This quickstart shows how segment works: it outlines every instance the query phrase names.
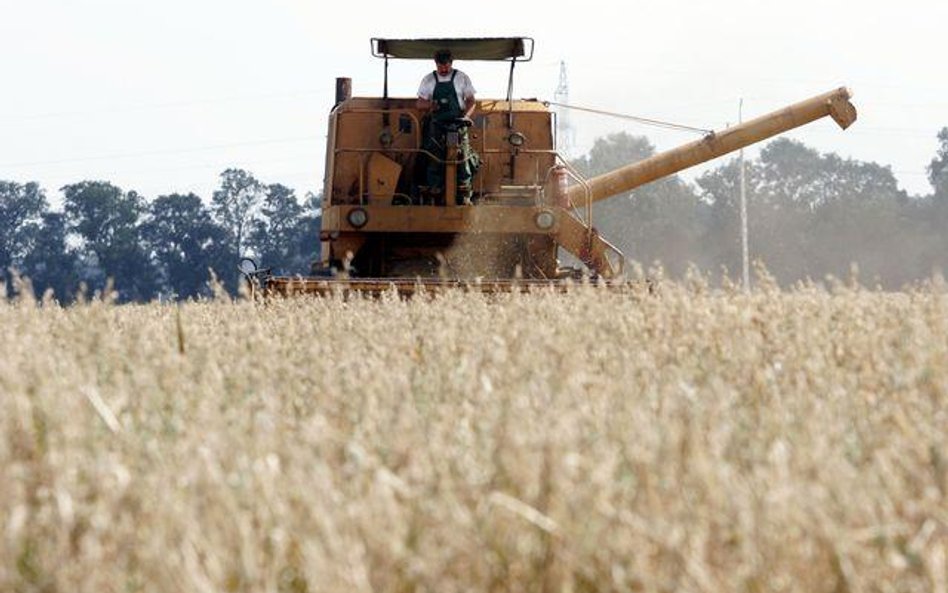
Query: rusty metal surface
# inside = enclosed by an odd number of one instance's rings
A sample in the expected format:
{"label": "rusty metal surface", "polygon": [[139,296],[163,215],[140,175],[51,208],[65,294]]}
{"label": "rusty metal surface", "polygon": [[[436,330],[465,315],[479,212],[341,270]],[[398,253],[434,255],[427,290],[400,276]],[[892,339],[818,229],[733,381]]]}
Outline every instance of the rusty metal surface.
{"label": "rusty metal surface", "polygon": [[[535,217],[539,212],[547,210],[554,214],[557,221],[569,214],[561,208],[550,207],[546,208],[526,206],[477,205],[473,206],[328,206],[323,209],[322,232],[333,231],[371,233],[376,232],[399,233],[496,233],[555,234],[558,226],[546,229],[537,228]],[[368,221],[363,227],[355,228],[347,220],[348,213],[359,207],[367,212]]]}
{"label": "rusty metal surface", "polygon": [[[423,137],[421,133],[423,114],[417,107],[415,98],[377,98],[355,97],[339,105],[330,116],[330,136],[327,148],[327,173],[324,191],[324,205],[363,204],[369,195],[368,161],[372,154],[381,153],[403,167],[402,184],[406,183],[423,151]],[[470,135],[471,148],[481,157],[481,166],[474,178],[475,192],[482,195],[500,192],[500,185],[541,185],[555,160],[553,152],[552,115],[549,109],[539,101],[519,100],[511,102],[488,100],[478,100]],[[518,148],[511,146],[507,139],[514,129],[525,137],[524,145]],[[411,122],[410,130],[400,131],[397,123],[404,116]],[[380,137],[387,127],[392,141],[387,145],[380,143]],[[513,117],[513,129],[508,126],[509,117]]]}

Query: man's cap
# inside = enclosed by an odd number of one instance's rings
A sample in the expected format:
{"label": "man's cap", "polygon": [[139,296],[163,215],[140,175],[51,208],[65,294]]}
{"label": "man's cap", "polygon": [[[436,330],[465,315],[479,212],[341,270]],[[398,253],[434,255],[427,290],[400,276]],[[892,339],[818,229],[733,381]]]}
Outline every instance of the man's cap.
{"label": "man's cap", "polygon": [[452,63],[453,59],[452,52],[447,49],[441,49],[435,52],[434,57],[436,63],[441,64],[445,64]]}

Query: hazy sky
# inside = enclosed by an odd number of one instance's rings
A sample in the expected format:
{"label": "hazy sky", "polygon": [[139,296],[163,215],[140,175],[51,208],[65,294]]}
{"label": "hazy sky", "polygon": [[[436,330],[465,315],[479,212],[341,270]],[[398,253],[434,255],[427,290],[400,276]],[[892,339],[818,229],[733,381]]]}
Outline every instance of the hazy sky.
{"label": "hazy sky", "polygon": [[[948,124],[948,81],[944,40],[948,1],[918,0],[855,3],[818,1],[680,0],[570,3],[566,10],[548,4],[485,0],[455,3],[455,20],[425,17],[430,9],[442,14],[444,5],[428,2],[346,1],[327,11],[327,0],[162,0],[0,0],[0,180],[39,181],[56,203],[60,186],[87,179],[104,179],[152,198],[168,193],[193,191],[208,200],[224,168],[243,167],[265,182],[281,182],[302,193],[322,189],[327,114],[333,100],[336,76],[352,77],[354,95],[381,95],[383,62],[370,56],[370,37],[529,36],[536,40],[534,60],[517,66],[514,96],[553,99],[562,60],[566,64],[571,104],[717,129],[737,121],[739,99],[743,98],[745,120],[844,84],[853,90],[861,119],[845,133],[828,119],[787,134],[823,152],[891,166],[901,186],[914,195],[931,192],[924,170],[936,152],[936,132]],[[597,137],[622,130],[648,136],[660,151],[694,139],[692,135],[646,128],[623,120],[573,112],[577,156],[587,151]],[[455,62],[471,75],[481,97],[503,97],[506,90],[507,64]],[[421,76],[432,68],[425,61],[392,61],[389,88],[392,96],[414,96]]]}

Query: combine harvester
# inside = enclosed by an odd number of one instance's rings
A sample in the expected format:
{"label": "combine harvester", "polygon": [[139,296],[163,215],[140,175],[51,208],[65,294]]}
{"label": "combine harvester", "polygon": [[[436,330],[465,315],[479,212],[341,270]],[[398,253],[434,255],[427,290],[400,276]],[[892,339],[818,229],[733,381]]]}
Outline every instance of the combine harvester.
{"label": "combine harvester", "polygon": [[[351,97],[351,79],[336,79],[336,101],[329,118],[319,262],[314,262],[310,276],[275,276],[246,258],[240,268],[253,287],[265,294],[326,294],[342,290],[375,293],[394,289],[403,294],[461,286],[491,292],[538,285],[565,285],[566,278],[589,277],[609,285],[621,285],[624,256],[595,230],[592,204],[830,115],[844,130],[857,119],[847,88],[833,90],[719,132],[708,132],[703,138],[590,179],[583,179],[556,150],[554,116],[547,102],[512,98],[514,64],[532,59],[532,38],[371,39],[373,55],[384,59],[385,79],[382,97]],[[413,97],[400,98],[388,96],[389,59],[425,60],[429,65],[438,49],[449,49],[456,60],[492,60],[510,63],[506,99],[478,99],[473,121],[469,130],[470,144],[482,161],[473,181],[474,205],[456,205],[456,169],[462,161],[456,133],[447,133],[447,159],[441,159],[424,149],[424,118]],[[432,198],[425,192],[425,171],[430,161],[444,167],[444,195]],[[572,255],[584,267],[561,268],[558,257],[560,249]]]}

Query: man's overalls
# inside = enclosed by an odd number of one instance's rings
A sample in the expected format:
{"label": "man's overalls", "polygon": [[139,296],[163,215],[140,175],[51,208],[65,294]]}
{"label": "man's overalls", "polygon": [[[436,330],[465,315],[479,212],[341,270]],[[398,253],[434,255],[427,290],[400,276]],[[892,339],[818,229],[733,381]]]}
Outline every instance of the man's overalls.
{"label": "man's overalls", "polygon": [[[472,193],[472,178],[478,166],[478,157],[471,148],[467,128],[457,124],[464,115],[464,110],[459,103],[454,81],[457,71],[453,70],[450,80],[445,82],[438,81],[437,72],[434,73],[436,83],[431,100],[438,106],[432,114],[424,147],[442,161],[456,158],[462,161],[457,164],[457,204],[469,203]],[[430,191],[437,196],[444,193],[444,163],[431,158],[427,167],[427,181]],[[460,155],[446,155],[446,134],[450,131],[458,131],[458,146]]]}

